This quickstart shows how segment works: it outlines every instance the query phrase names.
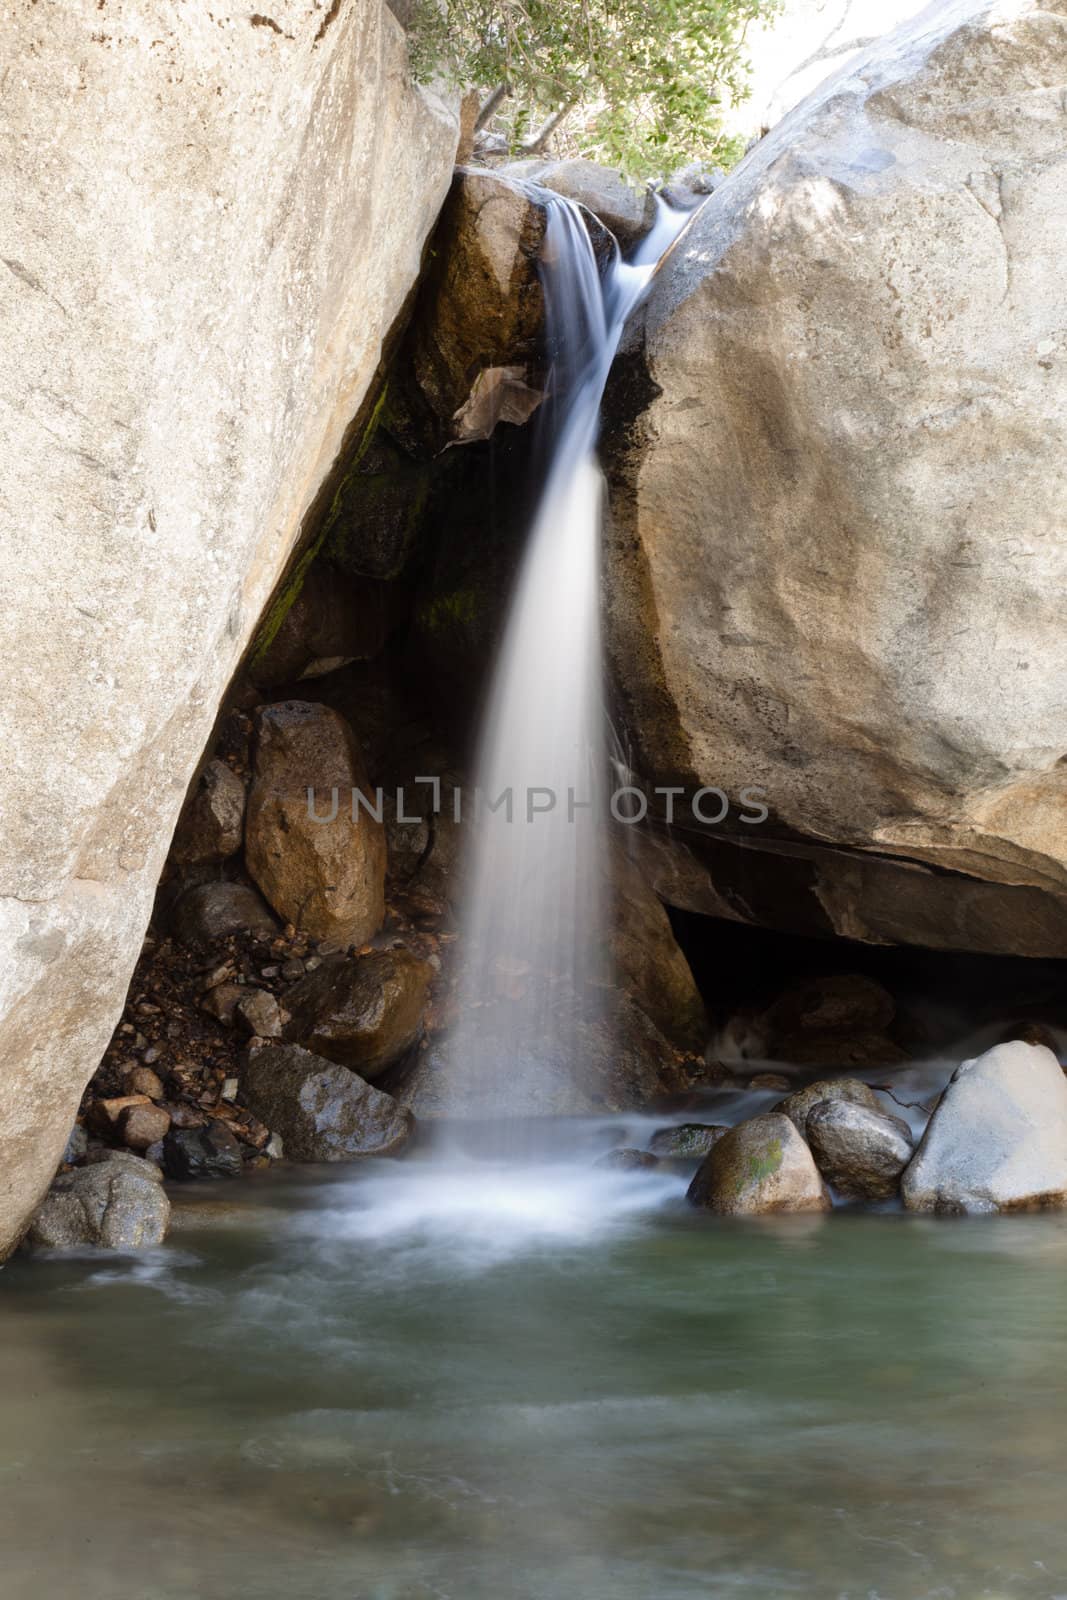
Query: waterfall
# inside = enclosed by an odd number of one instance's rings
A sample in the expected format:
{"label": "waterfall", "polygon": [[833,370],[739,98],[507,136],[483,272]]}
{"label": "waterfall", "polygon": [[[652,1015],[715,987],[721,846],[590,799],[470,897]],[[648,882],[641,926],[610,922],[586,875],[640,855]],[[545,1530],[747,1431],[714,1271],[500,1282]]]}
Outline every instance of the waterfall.
{"label": "waterfall", "polygon": [[492,684],[477,754],[475,815],[469,815],[458,1020],[452,1042],[452,1074],[466,1109],[486,1112],[565,1111],[581,1107],[583,1039],[591,1027],[611,1025],[603,1013],[611,970],[604,951],[605,739],[600,632],[600,550],[602,479],[595,456],[600,403],[626,320],[642,296],[659,261],[688,218],[661,203],[655,226],[629,263],[615,255],[602,273],[577,204],[532,186],[529,191],[548,210],[542,269],[550,359],[551,428],[545,481],[522,563]]}

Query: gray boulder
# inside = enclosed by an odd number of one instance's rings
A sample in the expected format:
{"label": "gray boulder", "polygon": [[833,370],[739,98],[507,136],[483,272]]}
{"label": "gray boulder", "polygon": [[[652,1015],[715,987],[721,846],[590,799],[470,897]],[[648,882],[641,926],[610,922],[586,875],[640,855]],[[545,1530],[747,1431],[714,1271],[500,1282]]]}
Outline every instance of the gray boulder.
{"label": "gray boulder", "polygon": [[847,1100],[817,1102],[808,1113],[805,1127],[806,1137],[820,1171],[829,1184],[840,1193],[851,1198],[875,1200],[890,1197],[899,1190],[901,1174],[913,1155],[914,1143],[909,1127],[903,1120]]}
{"label": "gray boulder", "polygon": [[1067,913],[1062,598],[1067,581],[1067,479],[1048,465],[1067,454],[1067,383],[1059,270],[1067,224],[1059,105],[1064,75],[1064,14],[1035,0],[954,0],[881,40],[782,121],[727,178],[655,277],[645,311],[641,344],[605,401],[612,504],[605,568],[609,640],[639,767],[650,782],[716,784],[733,797],[758,785],[775,825],[744,827],[746,850],[719,843],[703,864],[734,916],[786,926],[801,902],[811,931],[956,948],[1062,954]]}
{"label": "gray boulder", "polygon": [[30,1248],[65,1250],[90,1247],[123,1250],[145,1249],[162,1243],[170,1221],[171,1204],[161,1186],[162,1175],[155,1164],[121,1152],[101,1161],[59,1174],[33,1217],[26,1239]]}
{"label": "gray boulder", "polygon": [[729,1216],[821,1211],[829,1210],[832,1204],[809,1149],[789,1117],[773,1113],[755,1117],[733,1128],[714,1144],[690,1184],[686,1197],[695,1206]]}
{"label": "gray boulder", "polygon": [[864,1107],[874,1113],[882,1113],[883,1107],[875,1092],[863,1081],[847,1078],[819,1080],[792,1093],[777,1104],[773,1110],[789,1117],[801,1135],[805,1135],[808,1115],[814,1106],[822,1102],[848,1102]]}
{"label": "gray boulder", "polygon": [[717,1141],[729,1131],[726,1126],[688,1123],[659,1130],[649,1139],[648,1150],[659,1158],[686,1160],[705,1157]]}
{"label": "gray boulder", "polygon": [[262,1121],[281,1136],[287,1157],[300,1161],[346,1161],[362,1157],[394,1155],[407,1142],[415,1121],[411,1113],[400,1108],[390,1096],[376,1089],[347,1068],[291,1044],[269,1044],[251,1050],[241,1075],[241,1101]]}
{"label": "gray boulder", "polygon": [[208,946],[233,934],[247,932],[270,938],[277,932],[277,925],[261,897],[248,885],[225,881],[198,884],[184,891],[176,901],[171,913],[171,927],[175,937],[182,943],[194,947]]}
{"label": "gray boulder", "polygon": [[909,1210],[975,1213],[1035,1209],[1067,1203],[1067,1079],[1055,1055],[1046,1046],[1014,1041],[997,1045],[979,1057],[961,1063],[946,1089],[902,1181],[903,1200]]}

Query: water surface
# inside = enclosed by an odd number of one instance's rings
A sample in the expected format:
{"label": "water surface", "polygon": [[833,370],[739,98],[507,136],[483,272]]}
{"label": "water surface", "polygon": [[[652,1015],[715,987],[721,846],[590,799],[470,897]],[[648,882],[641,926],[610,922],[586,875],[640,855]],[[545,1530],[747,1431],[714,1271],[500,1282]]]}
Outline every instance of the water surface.
{"label": "water surface", "polygon": [[239,1185],[191,1190],[169,1245],[145,1257],[12,1263],[0,1277],[0,1523],[4,1600],[236,1600],[777,1600],[969,1600],[1067,1597],[1067,1222],[1055,1215],[951,1222],[843,1212],[770,1224],[717,1222],[686,1211],[682,1176],[597,1174],[582,1164],[475,1163],[458,1156],[337,1172],[268,1173]]}

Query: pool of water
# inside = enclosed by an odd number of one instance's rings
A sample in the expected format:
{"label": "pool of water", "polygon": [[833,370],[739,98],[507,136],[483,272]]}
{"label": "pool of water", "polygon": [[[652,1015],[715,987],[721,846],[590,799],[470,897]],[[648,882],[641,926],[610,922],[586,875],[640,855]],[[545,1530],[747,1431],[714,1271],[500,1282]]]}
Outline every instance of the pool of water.
{"label": "pool of water", "polygon": [[597,1173],[583,1160],[477,1162],[459,1153],[355,1170],[268,1173],[237,1185],[186,1190],[169,1244],[140,1259],[15,1260],[0,1275],[0,1592],[5,1600],[643,1600],[948,1600],[1067,1597],[1067,1220],[1053,1215],[954,1222],[845,1212],[769,1223],[718,1222],[685,1208],[683,1175]]}

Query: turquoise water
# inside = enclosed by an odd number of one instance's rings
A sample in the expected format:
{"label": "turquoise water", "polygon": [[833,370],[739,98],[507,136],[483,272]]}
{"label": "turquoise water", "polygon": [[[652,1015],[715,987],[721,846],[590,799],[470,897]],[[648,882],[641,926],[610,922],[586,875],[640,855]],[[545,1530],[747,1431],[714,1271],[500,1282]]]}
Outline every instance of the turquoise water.
{"label": "turquoise water", "polygon": [[957,1222],[847,1213],[768,1224],[715,1222],[685,1209],[683,1177],[593,1173],[584,1165],[491,1167],[454,1158],[342,1173],[276,1176],[190,1192],[169,1245],[142,1260],[15,1261],[0,1277],[0,1531],[4,1600],[276,1600],[787,1600],[924,1600],[1067,1596],[1067,1221],[1053,1215]]}

